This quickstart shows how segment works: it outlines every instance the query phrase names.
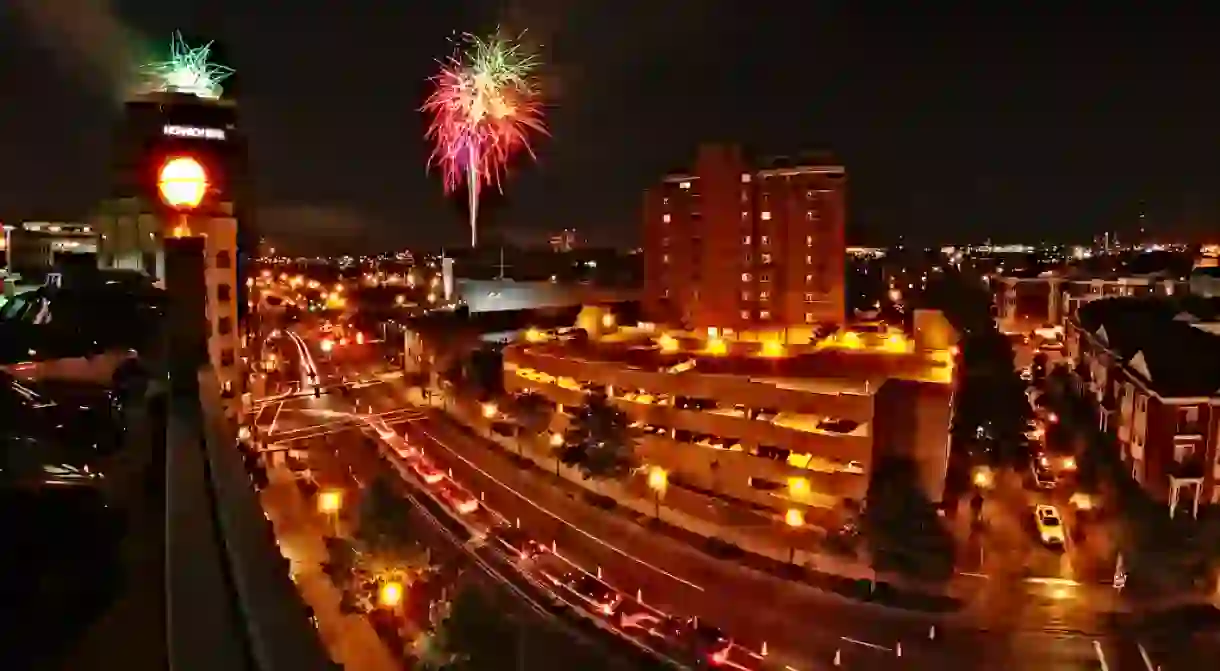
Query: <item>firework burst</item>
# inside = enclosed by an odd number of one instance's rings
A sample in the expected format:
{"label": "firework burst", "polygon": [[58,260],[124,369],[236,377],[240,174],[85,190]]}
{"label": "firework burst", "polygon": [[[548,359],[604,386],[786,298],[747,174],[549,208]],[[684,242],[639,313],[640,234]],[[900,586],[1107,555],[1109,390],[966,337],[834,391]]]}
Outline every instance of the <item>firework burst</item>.
{"label": "firework burst", "polygon": [[231,68],[210,62],[212,42],[199,47],[193,48],[187,45],[181,34],[176,32],[171,38],[169,60],[151,63],[141,66],[142,80],[147,91],[188,93],[202,98],[219,99],[223,92],[222,82],[231,76],[234,72]]}
{"label": "firework burst", "polygon": [[518,42],[498,35],[485,39],[467,34],[462,36],[454,55],[442,62],[440,72],[431,79],[434,88],[421,109],[432,117],[426,136],[435,145],[428,164],[441,168],[446,193],[452,193],[465,185],[468,197],[472,246],[477,243],[477,217],[480,192],[486,185],[501,189],[508,161],[521,150],[533,156],[530,140],[531,134],[547,134],[535,74],[539,61]]}

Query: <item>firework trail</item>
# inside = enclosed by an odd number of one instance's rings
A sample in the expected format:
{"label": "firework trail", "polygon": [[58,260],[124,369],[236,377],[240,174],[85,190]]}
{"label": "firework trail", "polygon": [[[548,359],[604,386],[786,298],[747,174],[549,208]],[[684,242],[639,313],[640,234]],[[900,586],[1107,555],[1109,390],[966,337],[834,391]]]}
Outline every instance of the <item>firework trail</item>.
{"label": "firework trail", "polygon": [[477,218],[480,192],[486,185],[500,189],[508,161],[521,150],[533,156],[530,140],[531,133],[546,134],[542,106],[534,73],[540,62],[517,41],[496,35],[486,40],[467,34],[462,36],[453,55],[441,63],[440,72],[431,79],[434,88],[421,109],[432,117],[426,136],[435,145],[428,164],[441,168],[446,193],[452,193],[465,184],[469,201],[469,219],[472,247],[477,243]]}

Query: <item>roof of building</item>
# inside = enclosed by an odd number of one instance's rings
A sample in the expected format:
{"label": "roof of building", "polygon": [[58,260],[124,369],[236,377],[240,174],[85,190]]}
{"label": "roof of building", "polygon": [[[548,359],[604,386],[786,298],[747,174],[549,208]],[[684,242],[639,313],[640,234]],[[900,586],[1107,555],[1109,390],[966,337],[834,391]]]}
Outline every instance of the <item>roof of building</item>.
{"label": "roof of building", "polygon": [[1154,391],[1164,397],[1208,397],[1220,395],[1220,337],[1212,327],[1220,321],[1220,300],[1189,296],[1176,298],[1128,297],[1093,300],[1081,307],[1078,313],[1079,324],[1098,338]]}

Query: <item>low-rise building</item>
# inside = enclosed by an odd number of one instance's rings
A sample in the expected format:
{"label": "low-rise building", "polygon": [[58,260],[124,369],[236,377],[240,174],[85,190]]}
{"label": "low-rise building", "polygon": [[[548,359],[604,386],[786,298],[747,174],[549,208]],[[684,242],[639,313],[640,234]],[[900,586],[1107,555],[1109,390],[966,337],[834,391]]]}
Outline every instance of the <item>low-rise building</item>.
{"label": "low-rise building", "polygon": [[565,409],[581,406],[590,387],[603,389],[643,433],[637,451],[643,462],[663,468],[684,483],[736,500],[781,511],[797,506],[832,509],[850,500],[860,503],[866,500],[874,464],[889,456],[905,458],[917,467],[920,488],[933,503],[941,500],[947,466],[952,399],[952,350],[929,348],[927,342],[948,342],[934,327],[945,323],[926,319],[914,339],[895,331],[864,332],[841,331],[816,342],[794,344],[775,339],[743,340],[732,335],[667,331],[648,326],[619,329],[606,317],[607,329],[580,329],[593,334],[591,339],[531,331],[524,341],[504,348],[505,388],[511,392],[539,392],[559,406],[554,431],[566,426]]}
{"label": "low-rise building", "polygon": [[1220,427],[1220,321],[1220,301],[1195,296],[1106,298],[1082,303],[1067,317],[1065,345],[1081,392],[1097,406],[1100,429],[1115,436],[1122,461],[1130,466],[1132,478],[1151,494],[1167,503],[1172,514],[1182,508],[1197,514],[1199,504],[1220,503],[1220,463],[1217,442]]}

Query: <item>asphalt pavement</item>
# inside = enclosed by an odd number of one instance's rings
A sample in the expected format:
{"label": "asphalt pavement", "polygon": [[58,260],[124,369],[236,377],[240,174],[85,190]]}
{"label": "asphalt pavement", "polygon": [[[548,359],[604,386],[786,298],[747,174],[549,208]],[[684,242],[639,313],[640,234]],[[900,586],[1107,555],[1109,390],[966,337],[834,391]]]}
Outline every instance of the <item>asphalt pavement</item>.
{"label": "asphalt pavement", "polygon": [[[495,510],[515,518],[540,541],[554,541],[556,548],[591,570],[600,569],[612,585],[666,611],[698,616],[725,629],[742,644],[761,651],[765,642],[770,660],[801,670],[827,668],[837,656],[844,668],[928,668],[934,664],[951,664],[958,669],[1040,669],[1199,668],[1192,661],[1220,652],[1214,641],[1190,640],[1182,632],[1159,633],[1133,626],[1115,634],[1112,623],[1097,621],[1095,630],[1060,625],[1047,627],[1047,614],[1065,609],[1063,595],[1048,588],[1043,601],[1022,585],[986,589],[988,596],[963,616],[933,616],[856,602],[713,558],[690,546],[649,531],[646,524],[594,507],[536,470],[525,469],[483,441],[430,414],[420,413],[402,421],[401,431]],[[353,391],[354,401],[376,413],[403,407],[402,389],[384,384]],[[385,468],[373,450],[350,446],[346,437],[341,444],[350,475],[371,477]],[[354,402],[335,395],[319,398],[324,410],[340,412]],[[359,376],[360,363],[320,362],[319,367],[345,365],[349,373]],[[282,410],[279,422],[297,422]],[[292,404],[309,406],[309,398]],[[1145,653],[1154,667],[1144,664]]]}

